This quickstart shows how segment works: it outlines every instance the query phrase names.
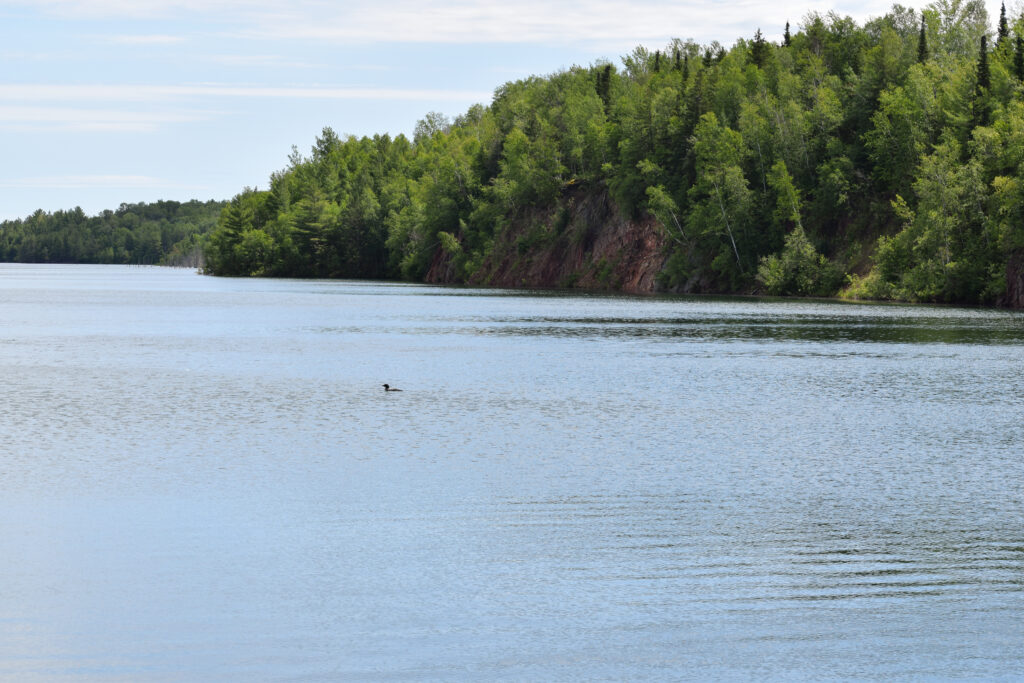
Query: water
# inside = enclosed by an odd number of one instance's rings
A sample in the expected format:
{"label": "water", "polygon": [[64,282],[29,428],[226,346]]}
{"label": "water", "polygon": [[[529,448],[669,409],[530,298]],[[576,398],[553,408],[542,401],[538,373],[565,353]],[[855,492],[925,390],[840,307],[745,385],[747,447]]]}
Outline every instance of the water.
{"label": "water", "polygon": [[[353,282],[227,280],[170,269],[1,265],[0,281],[0,681],[335,680],[909,679],[1024,678],[1024,318],[1020,313],[949,308],[698,298],[642,298],[528,293]],[[405,390],[385,395],[384,381]]]}

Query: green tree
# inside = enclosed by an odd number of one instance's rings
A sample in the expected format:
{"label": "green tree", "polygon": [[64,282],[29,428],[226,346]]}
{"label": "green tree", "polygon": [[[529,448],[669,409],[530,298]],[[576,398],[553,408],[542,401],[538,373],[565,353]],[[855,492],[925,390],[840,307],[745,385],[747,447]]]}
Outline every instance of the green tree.
{"label": "green tree", "polygon": [[753,197],[741,168],[744,156],[742,138],[738,133],[721,125],[713,112],[702,116],[695,132],[693,144],[697,162],[697,182],[689,191],[692,209],[688,220],[688,231],[711,243],[711,270],[719,277],[725,277],[734,286],[742,280],[748,269],[745,264],[749,261],[740,252],[751,226]]}
{"label": "green tree", "polygon": [[982,36],[986,35],[988,30],[988,15],[982,0],[935,0],[928,5],[924,11],[931,27],[929,44],[933,54],[944,57],[965,59],[976,53],[977,47]]}
{"label": "green tree", "polygon": [[988,288],[987,250],[993,247],[985,232],[985,210],[988,200],[981,165],[974,158],[964,164],[957,142],[946,142],[937,146],[935,152],[923,159],[913,188],[918,200],[917,211],[913,210],[899,197],[893,208],[903,223],[903,229],[892,238],[883,238],[878,242],[877,265],[882,280],[892,285],[897,296],[913,300],[978,303]]}
{"label": "green tree", "polygon": [[1009,29],[1006,14],[1005,2],[1001,3],[1000,16],[998,24],[997,41],[997,47],[1002,46],[1009,37]]}
{"label": "green tree", "polygon": [[928,60],[928,52],[926,30],[926,23],[924,15],[922,15],[921,23],[918,42],[917,55],[917,60],[920,64]]}
{"label": "green tree", "polygon": [[781,231],[785,231],[791,227],[796,227],[802,229],[800,192],[795,186],[784,161],[778,160],[773,166],[769,175],[768,183],[776,195],[776,204],[773,216],[773,224]]}
{"label": "green tree", "polygon": [[932,130],[942,105],[935,97],[935,81],[932,77],[932,72],[923,65],[914,65],[909,72],[906,87],[895,87],[880,94],[878,108],[872,119],[873,127],[864,136],[869,157],[873,164],[873,176],[880,188],[889,188],[897,194],[908,194],[914,171],[933,138]]}
{"label": "green tree", "polygon": [[665,189],[663,185],[647,187],[648,204],[649,210],[658,220],[666,235],[678,245],[688,246],[685,230],[681,220],[682,214],[677,204]]}
{"label": "green tree", "polygon": [[981,35],[980,46],[976,72],[976,86],[973,104],[974,110],[974,126],[987,126],[990,112],[989,101],[989,93],[991,86],[990,70],[988,61],[987,36]]}
{"label": "green tree", "polygon": [[767,57],[769,48],[768,44],[764,39],[759,27],[755,32],[750,48],[750,62],[759,67],[763,66]]}
{"label": "green tree", "polygon": [[613,66],[608,64],[597,71],[596,78],[596,91],[602,102],[607,113],[610,106],[611,98],[611,79],[613,71]]}
{"label": "green tree", "polygon": [[784,247],[779,255],[772,255],[762,258],[757,270],[757,280],[768,294],[794,296],[832,296],[838,288],[841,276],[840,271],[815,249],[806,236],[802,227],[797,225],[786,237]]}
{"label": "green tree", "polygon": [[1018,35],[1015,39],[1014,62],[1014,74],[1019,82],[1024,81],[1024,38]]}

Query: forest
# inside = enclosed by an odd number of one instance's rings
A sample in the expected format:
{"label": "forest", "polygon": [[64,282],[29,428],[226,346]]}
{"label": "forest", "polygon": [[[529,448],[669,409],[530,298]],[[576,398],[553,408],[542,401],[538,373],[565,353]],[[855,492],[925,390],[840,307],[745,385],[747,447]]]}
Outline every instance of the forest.
{"label": "forest", "polygon": [[109,263],[188,266],[197,267],[202,264],[202,243],[217,224],[226,201],[187,202],[161,201],[150,203],[122,204],[116,211],[108,210],[92,217],[87,217],[80,208],[50,213],[39,210],[26,219],[0,222],[0,261],[35,263]]}
{"label": "forest", "polygon": [[488,106],[477,105],[453,119],[430,112],[416,126],[414,136],[341,137],[326,127],[306,157],[294,148],[285,168],[273,174],[266,190],[246,188],[226,206],[206,248],[206,272],[222,275],[425,279],[442,271],[444,281],[489,284],[498,250],[514,245],[522,259],[553,245],[584,241],[592,229],[573,207],[596,196],[627,221],[655,223],[659,236],[658,290],[681,292],[740,292],[990,304],[1006,301],[1008,281],[1024,258],[1024,18],[1001,15],[994,30],[980,0],[937,0],[920,12],[899,5],[862,25],[838,14],[809,14],[777,44],[764,39],[760,30],[728,47],[675,39],[661,50],[636,49],[617,64],[603,62],[503,84]]}

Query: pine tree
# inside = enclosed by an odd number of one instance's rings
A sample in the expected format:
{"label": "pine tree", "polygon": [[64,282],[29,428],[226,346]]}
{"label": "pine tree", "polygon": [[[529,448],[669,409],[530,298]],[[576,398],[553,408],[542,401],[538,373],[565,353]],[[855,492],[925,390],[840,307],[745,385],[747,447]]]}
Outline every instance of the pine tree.
{"label": "pine tree", "polygon": [[677,47],[674,52],[674,62],[673,66],[674,70],[679,71],[681,70],[682,63],[680,50]]}
{"label": "pine tree", "polygon": [[1017,36],[1015,40],[1014,67],[1014,72],[1018,80],[1024,82],[1024,38]]}
{"label": "pine tree", "polygon": [[928,51],[926,33],[926,25],[925,18],[922,14],[921,26],[920,29],[918,45],[918,63],[924,63],[928,58]]}
{"label": "pine tree", "polygon": [[611,64],[606,64],[603,69],[597,72],[595,88],[597,93],[603,102],[606,113],[608,113],[610,106],[610,90],[611,74],[613,68]]}
{"label": "pine tree", "polygon": [[659,72],[661,64],[661,54],[660,50],[656,51],[654,59],[654,64],[653,68],[654,72]]}
{"label": "pine tree", "polygon": [[1000,17],[998,25],[998,31],[997,46],[1001,46],[1009,36],[1009,32],[1006,14],[1005,1],[1001,5]]}
{"label": "pine tree", "polygon": [[768,47],[759,28],[755,32],[750,51],[750,61],[757,66],[761,67],[767,55]]}
{"label": "pine tree", "polygon": [[991,85],[990,78],[990,71],[988,63],[987,46],[987,36],[982,34],[977,69],[977,88],[976,92],[988,91]]}
{"label": "pine tree", "polygon": [[789,47],[791,43],[790,25],[787,20],[785,27],[783,38],[783,46]]}
{"label": "pine tree", "polygon": [[682,80],[684,87],[687,82],[689,78],[689,59],[688,55],[683,55],[682,76]]}
{"label": "pine tree", "polygon": [[987,51],[987,36],[982,35],[977,68],[975,97],[973,102],[974,114],[974,126],[988,126],[988,94],[990,87],[990,72]]}

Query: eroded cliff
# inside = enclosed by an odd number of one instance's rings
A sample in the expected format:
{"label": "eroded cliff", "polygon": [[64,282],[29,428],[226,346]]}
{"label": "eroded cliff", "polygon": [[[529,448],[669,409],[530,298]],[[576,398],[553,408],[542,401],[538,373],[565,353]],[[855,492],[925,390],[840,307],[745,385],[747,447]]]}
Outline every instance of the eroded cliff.
{"label": "eroded cliff", "polygon": [[[587,191],[575,188],[565,192],[553,208],[530,210],[497,233],[491,250],[478,269],[467,277],[468,283],[500,287],[575,288],[593,290],[615,290],[634,293],[649,293],[659,288],[657,278],[666,261],[664,236],[656,221],[649,217],[638,220],[624,219],[605,191]],[[450,257],[439,250],[426,278],[428,282],[443,283],[453,281],[454,275]]]}
{"label": "eroded cliff", "polygon": [[1019,309],[1024,309],[1024,251],[1019,251],[1012,255],[1009,260],[1007,267],[1007,288],[1004,297],[999,303],[1003,306]]}

